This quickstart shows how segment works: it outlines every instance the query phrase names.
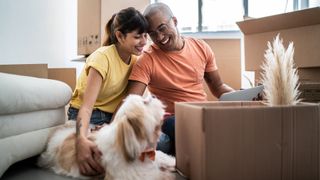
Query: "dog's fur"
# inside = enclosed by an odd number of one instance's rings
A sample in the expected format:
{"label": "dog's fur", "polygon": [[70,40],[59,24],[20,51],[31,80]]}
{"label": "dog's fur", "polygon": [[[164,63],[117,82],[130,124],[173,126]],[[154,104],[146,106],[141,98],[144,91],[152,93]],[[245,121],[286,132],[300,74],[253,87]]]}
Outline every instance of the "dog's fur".
{"label": "dog's fur", "polygon": [[[159,137],[161,128],[162,120],[164,113],[164,107],[160,100],[150,96],[145,99],[137,95],[130,95],[125,100],[118,112],[114,120],[110,125],[106,125],[94,134],[90,133],[89,138],[96,143],[99,149],[102,153],[101,164],[105,169],[105,179],[112,180],[112,179],[121,180],[136,180],[147,179],[153,180],[174,179],[175,177],[168,169],[175,167],[175,158],[158,151],[156,153],[155,162],[148,158],[142,161],[138,158],[146,149],[155,147]],[[78,178],[88,178],[80,174],[76,159],[75,140],[75,122],[74,125],[67,125],[55,131],[49,140],[46,151],[41,154],[38,161],[38,165],[42,167],[50,168],[56,173]]]}

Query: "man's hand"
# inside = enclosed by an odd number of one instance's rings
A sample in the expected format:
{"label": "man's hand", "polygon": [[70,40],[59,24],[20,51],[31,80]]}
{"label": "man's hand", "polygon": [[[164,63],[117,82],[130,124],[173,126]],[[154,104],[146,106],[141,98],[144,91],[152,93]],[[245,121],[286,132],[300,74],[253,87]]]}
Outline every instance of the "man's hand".
{"label": "man's hand", "polygon": [[260,93],[255,97],[251,100],[255,101],[262,101],[264,99],[263,96],[263,92]]}
{"label": "man's hand", "polygon": [[100,164],[100,159],[102,154],[97,147],[97,145],[93,142],[84,137],[78,137],[76,143],[76,157],[79,167],[81,175],[82,174],[88,176],[93,176],[98,175],[104,173],[104,169]]}

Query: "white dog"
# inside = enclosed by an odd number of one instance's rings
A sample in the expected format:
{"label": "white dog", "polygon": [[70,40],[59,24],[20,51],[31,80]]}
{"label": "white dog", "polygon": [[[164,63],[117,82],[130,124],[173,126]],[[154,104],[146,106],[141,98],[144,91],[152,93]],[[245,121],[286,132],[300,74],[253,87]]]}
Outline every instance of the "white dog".
{"label": "white dog", "polygon": [[[146,152],[149,148],[154,149],[159,138],[164,112],[164,106],[161,101],[151,96],[144,99],[140,96],[136,95],[129,95],[124,102],[118,111],[114,120],[111,124],[105,126],[95,133],[90,133],[91,138],[97,145],[102,154],[101,163],[105,169],[105,179],[110,180],[144,180],[142,179],[154,180],[175,179],[175,175],[168,170],[175,167],[175,158],[160,152],[156,151],[155,159],[152,158],[155,156],[147,156],[146,154],[154,155],[154,151]],[[46,151],[41,154],[38,161],[38,166],[52,169],[55,173],[70,176],[76,178],[88,178],[80,174],[78,166],[76,162],[75,149],[75,125],[66,125],[62,128],[56,130],[49,140]]]}

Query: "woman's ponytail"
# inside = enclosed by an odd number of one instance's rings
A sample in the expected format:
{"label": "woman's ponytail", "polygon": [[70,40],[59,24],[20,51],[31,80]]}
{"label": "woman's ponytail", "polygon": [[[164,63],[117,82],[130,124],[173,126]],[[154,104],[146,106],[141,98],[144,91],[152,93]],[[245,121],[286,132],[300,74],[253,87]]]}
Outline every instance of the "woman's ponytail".
{"label": "woman's ponytail", "polygon": [[105,40],[104,40],[102,45],[105,46],[109,46],[109,45],[117,43],[118,41],[115,34],[116,31],[120,31],[123,35],[125,35],[130,32],[137,30],[139,34],[148,32],[147,31],[148,25],[147,21],[139,11],[132,7],[128,7],[130,8],[123,9],[117,13],[113,15],[106,25],[105,28]]}
{"label": "woman's ponytail", "polygon": [[114,32],[114,20],[116,16],[116,14],[113,14],[113,15],[106,25],[105,28],[105,35],[106,37],[102,45],[105,46],[107,46],[115,43],[116,42],[116,38]]}

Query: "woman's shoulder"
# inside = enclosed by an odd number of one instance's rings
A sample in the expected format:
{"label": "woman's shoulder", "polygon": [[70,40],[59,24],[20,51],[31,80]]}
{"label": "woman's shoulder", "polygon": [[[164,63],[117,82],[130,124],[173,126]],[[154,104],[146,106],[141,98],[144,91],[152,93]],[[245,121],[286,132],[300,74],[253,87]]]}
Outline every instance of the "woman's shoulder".
{"label": "woman's shoulder", "polygon": [[113,53],[115,49],[116,49],[114,45],[110,45],[108,46],[102,46],[97,49],[94,53],[106,54]]}
{"label": "woman's shoulder", "polygon": [[115,49],[113,45],[109,45],[111,46],[104,46],[100,47],[97,49],[91,54],[90,55],[88,58],[90,59],[101,58],[106,58],[110,55],[114,53],[114,49]]}

